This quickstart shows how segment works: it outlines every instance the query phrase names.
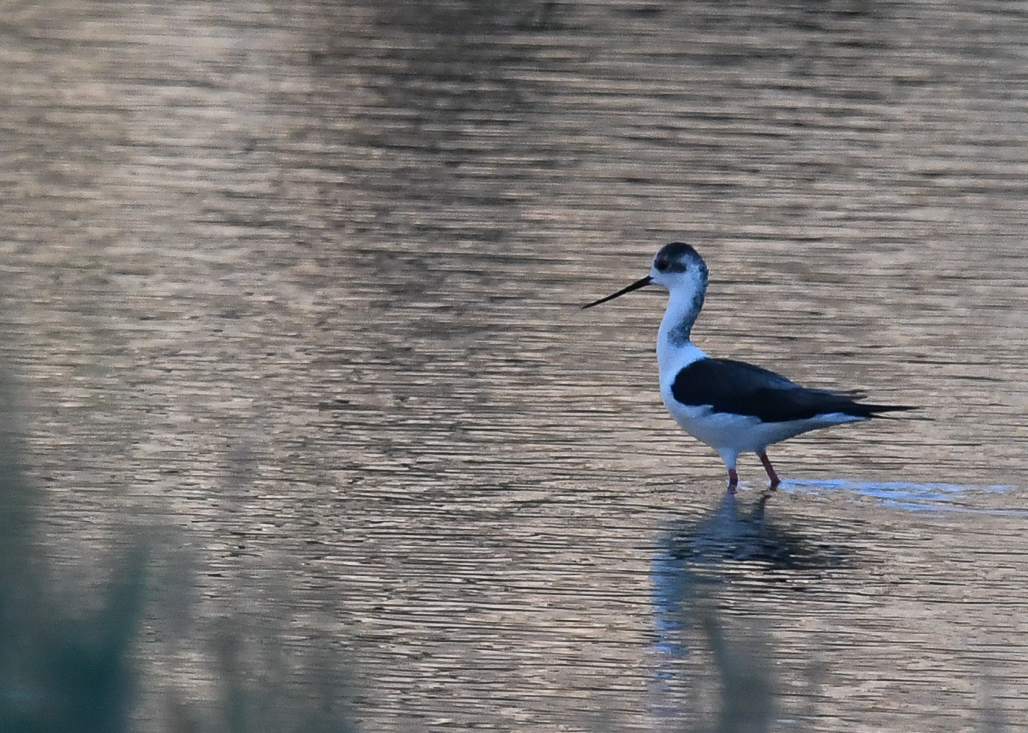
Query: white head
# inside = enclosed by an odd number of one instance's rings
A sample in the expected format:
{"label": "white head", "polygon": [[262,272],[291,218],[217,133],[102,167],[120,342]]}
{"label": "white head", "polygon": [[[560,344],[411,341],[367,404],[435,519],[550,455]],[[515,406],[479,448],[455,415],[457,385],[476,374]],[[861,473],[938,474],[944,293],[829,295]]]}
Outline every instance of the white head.
{"label": "white head", "polygon": [[661,248],[655,256],[651,270],[650,277],[652,283],[664,287],[675,297],[680,293],[695,301],[695,309],[697,313],[702,306],[708,283],[708,270],[704,261],[691,245],[680,242],[673,242]]}
{"label": "white head", "polygon": [[693,321],[702,306],[708,282],[708,270],[703,260],[692,246],[682,242],[672,242],[661,248],[655,256],[649,275],[613,294],[588,304],[583,308],[588,308],[608,301],[630,292],[652,284],[663,287],[671,293],[672,301],[684,298],[692,315]]}

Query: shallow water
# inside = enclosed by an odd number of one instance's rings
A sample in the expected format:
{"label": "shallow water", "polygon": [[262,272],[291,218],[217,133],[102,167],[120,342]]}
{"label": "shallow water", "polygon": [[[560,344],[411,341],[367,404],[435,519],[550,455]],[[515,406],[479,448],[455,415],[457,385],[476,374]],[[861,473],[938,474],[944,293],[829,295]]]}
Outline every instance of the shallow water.
{"label": "shallow water", "polygon": [[[481,4],[239,2],[111,5],[76,1],[12,12],[0,43],[0,178],[5,194],[2,278],[7,355],[19,380],[29,475],[44,492],[43,535],[58,580],[90,589],[128,526],[160,527],[158,586],[189,555],[191,600],[159,599],[138,650],[148,685],[172,684],[201,702],[217,696],[210,641],[218,618],[261,617],[299,654],[335,648],[349,659],[354,715],[361,730],[574,730],[696,728],[715,720],[726,662],[714,652],[719,637],[750,662],[741,699],[767,688],[769,730],[967,730],[1028,720],[1024,508],[1028,477],[1025,190],[1028,167],[1028,16],[1010,3],[761,6],[753,3]],[[677,237],[693,242],[711,267],[711,291],[693,336],[708,353],[753,361],[815,386],[864,389],[877,400],[921,405],[918,416],[806,435],[772,450],[784,487],[763,504],[764,473],[754,457],[743,457],[737,503],[724,498],[724,468],[715,453],[680,433],[659,402],[653,346],[663,298],[643,292],[583,313],[579,306],[641,277],[658,246]],[[172,728],[153,692],[140,695],[141,728]]]}

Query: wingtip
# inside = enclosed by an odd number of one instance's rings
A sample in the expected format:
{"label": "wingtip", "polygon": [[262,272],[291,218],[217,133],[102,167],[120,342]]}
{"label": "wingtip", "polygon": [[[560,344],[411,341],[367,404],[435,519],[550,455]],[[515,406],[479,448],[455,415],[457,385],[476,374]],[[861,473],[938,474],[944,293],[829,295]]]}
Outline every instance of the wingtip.
{"label": "wingtip", "polygon": [[[883,419],[898,419],[898,416],[889,415],[885,413],[917,411],[923,409],[919,406],[903,405],[867,405],[870,409],[869,417]],[[920,419],[930,419],[928,418],[920,415]]]}

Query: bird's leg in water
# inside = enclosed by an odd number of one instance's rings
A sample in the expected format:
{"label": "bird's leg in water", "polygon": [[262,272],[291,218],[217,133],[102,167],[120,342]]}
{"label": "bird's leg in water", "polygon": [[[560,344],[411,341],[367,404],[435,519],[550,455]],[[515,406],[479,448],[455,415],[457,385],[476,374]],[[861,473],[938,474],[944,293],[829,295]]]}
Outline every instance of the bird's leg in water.
{"label": "bird's leg in water", "polygon": [[762,451],[758,455],[769,477],[771,483],[770,484],[769,489],[773,491],[780,485],[781,481],[769,459],[766,453]]}

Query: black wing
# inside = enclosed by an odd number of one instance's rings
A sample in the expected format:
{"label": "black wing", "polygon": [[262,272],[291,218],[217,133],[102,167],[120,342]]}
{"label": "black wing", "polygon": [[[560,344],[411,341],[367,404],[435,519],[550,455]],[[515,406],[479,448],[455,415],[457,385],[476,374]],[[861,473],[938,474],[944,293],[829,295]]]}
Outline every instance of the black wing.
{"label": "black wing", "polygon": [[829,390],[805,388],[774,372],[743,362],[724,359],[701,359],[685,367],[678,373],[672,386],[672,394],[679,403],[692,406],[708,406],[715,412],[754,416],[764,422],[780,422],[809,419],[828,413],[842,413],[856,417],[869,418],[880,412],[910,409],[906,407],[864,404],[857,402],[853,395]]}

